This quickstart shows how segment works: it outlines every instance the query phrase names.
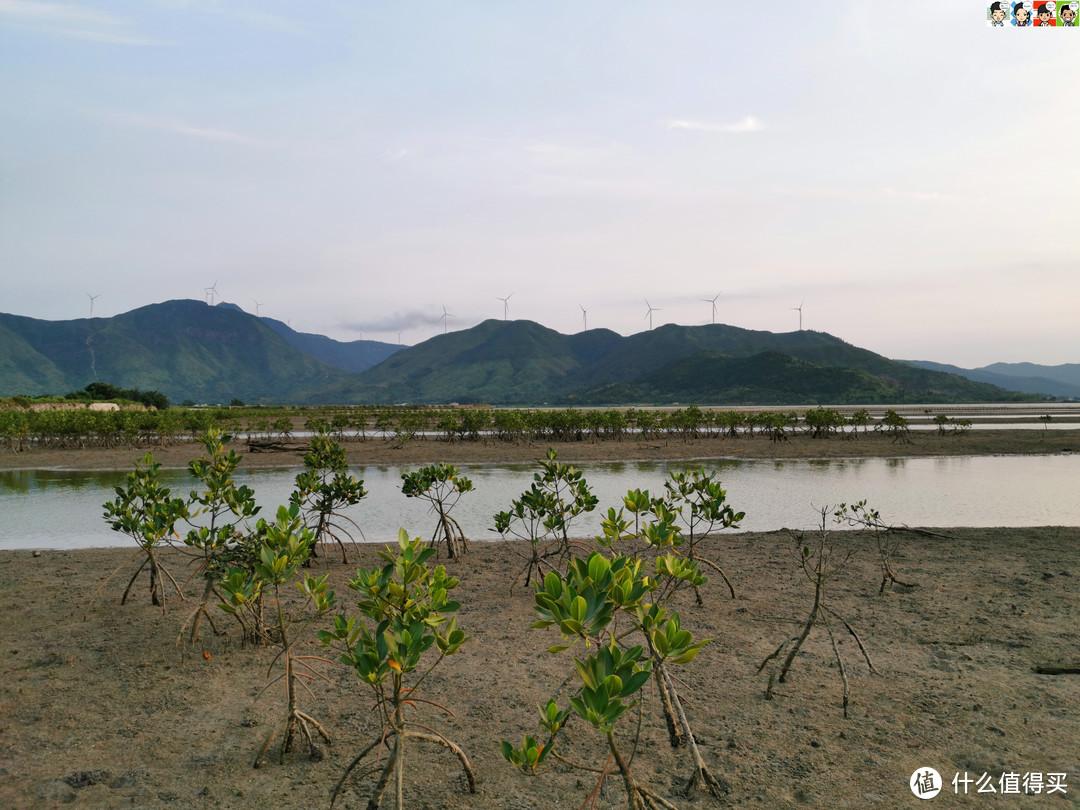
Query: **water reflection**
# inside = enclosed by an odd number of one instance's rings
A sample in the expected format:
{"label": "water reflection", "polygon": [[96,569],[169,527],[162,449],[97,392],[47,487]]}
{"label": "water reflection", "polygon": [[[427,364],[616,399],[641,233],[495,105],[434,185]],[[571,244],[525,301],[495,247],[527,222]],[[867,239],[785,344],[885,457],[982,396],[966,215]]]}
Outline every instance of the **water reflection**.
{"label": "water reflection", "polygon": [[[733,508],[746,513],[742,529],[813,528],[815,514],[811,504],[851,503],[864,499],[889,522],[928,526],[1080,525],[1080,455],[1056,456],[1026,456],[813,460],[724,460],[708,463],[708,468],[717,471]],[[127,544],[130,540],[110,530],[101,518],[103,502],[114,498],[113,488],[124,482],[124,471],[17,470],[0,472],[0,548],[68,548]],[[370,495],[346,513],[362,527],[367,541],[390,542],[401,525],[418,534],[427,533],[431,519],[425,504],[401,496],[401,466],[354,467],[350,472],[362,480]],[[492,518],[531,485],[535,464],[461,465],[477,487],[462,498],[455,514],[470,537],[477,540],[497,539]],[[647,462],[579,464],[599,501],[599,508],[576,525],[581,534],[598,533],[601,512],[620,504],[627,489],[643,489],[659,495],[669,472],[696,468],[701,462]],[[302,468],[239,471],[238,481],[253,488],[264,514],[288,500],[295,476]],[[186,496],[195,482],[186,470],[163,470],[163,483],[177,496]]]}

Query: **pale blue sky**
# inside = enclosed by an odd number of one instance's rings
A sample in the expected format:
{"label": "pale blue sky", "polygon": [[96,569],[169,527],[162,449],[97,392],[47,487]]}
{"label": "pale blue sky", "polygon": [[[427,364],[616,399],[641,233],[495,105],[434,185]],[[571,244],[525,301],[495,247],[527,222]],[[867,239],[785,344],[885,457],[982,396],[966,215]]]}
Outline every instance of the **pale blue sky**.
{"label": "pale blue sky", "polygon": [[501,314],[508,293],[510,313],[567,333],[581,330],[583,305],[590,325],[629,334],[647,328],[645,298],[657,309],[653,323],[705,324],[716,293],[719,322],[785,332],[802,323],[885,355],[975,366],[997,361],[1080,362],[1080,101],[1080,29],[988,29],[976,0],[759,4],[717,2],[468,2],[245,2],[241,0],[152,0],[72,3],[0,0],[0,311],[51,319],[85,317],[95,293],[94,315],[110,315],[169,298],[199,298],[214,281],[224,300],[335,338],[417,342],[439,332],[443,304],[458,329]]}

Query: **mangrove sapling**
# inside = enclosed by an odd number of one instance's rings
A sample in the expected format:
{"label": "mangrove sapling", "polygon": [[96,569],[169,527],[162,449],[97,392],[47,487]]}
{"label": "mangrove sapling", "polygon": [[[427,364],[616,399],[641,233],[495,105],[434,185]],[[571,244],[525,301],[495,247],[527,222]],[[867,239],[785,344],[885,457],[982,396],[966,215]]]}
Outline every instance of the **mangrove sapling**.
{"label": "mangrove sapling", "polygon": [[[456,755],[461,764],[470,792],[476,792],[475,778],[468,758],[458,745],[430,727],[406,718],[406,709],[417,710],[422,703],[454,715],[443,706],[417,696],[424,679],[447,656],[454,654],[467,639],[453,615],[461,606],[447,596],[458,584],[458,579],[449,576],[442,565],[432,569],[428,562],[436,553],[436,548],[422,548],[422,538],[410,539],[407,531],[400,529],[396,552],[388,548],[378,553],[387,564],[367,570],[361,569],[347,587],[359,593],[356,616],[335,615],[333,631],[319,631],[320,642],[341,652],[339,660],[352,668],[359,679],[373,690],[382,730],[349,764],[331,793],[331,808],[350,774],[371,751],[386,744],[391,751],[368,798],[367,809],[377,810],[392,778],[396,810],[402,810],[406,741],[415,740],[443,745]],[[434,644],[440,656],[418,676],[422,656]]]}
{"label": "mangrove sapling", "polygon": [[892,566],[892,561],[899,549],[899,533],[895,527],[887,525],[881,520],[879,512],[866,506],[866,500],[848,506],[842,502],[834,514],[838,522],[845,522],[849,525],[860,527],[870,532],[876,543],[882,578],[879,590],[879,595],[883,593],[887,584],[891,583],[908,588],[918,587],[913,583],[908,583],[900,580],[895,576]]}
{"label": "mangrove sapling", "polygon": [[[672,747],[689,746],[695,765],[695,773],[689,783],[688,791],[703,786],[715,795],[729,791],[727,784],[713,777],[706,767],[691,730],[680,698],[667,668],[668,656],[676,657],[675,663],[686,663],[694,657],[680,658],[692,636],[682,630],[678,613],[673,614],[672,621],[663,624],[667,611],[661,608],[672,600],[679,589],[689,587],[700,595],[700,587],[708,580],[699,573],[698,561],[682,556],[678,549],[686,542],[674,514],[661,499],[650,498],[647,491],[631,490],[624,499],[624,507],[635,515],[634,533],[628,533],[629,521],[625,520],[623,511],[609,510],[608,516],[602,523],[602,535],[596,538],[599,545],[608,549],[623,541],[636,539],[643,542],[654,557],[656,588],[654,592],[654,601],[647,611],[638,611],[636,625],[645,638],[653,664],[653,673]],[[647,511],[655,517],[655,521],[642,523],[639,516]],[[654,641],[653,636],[662,625],[668,636]],[[636,560],[640,553],[634,550],[633,556]],[[701,645],[693,648],[694,656]]]}
{"label": "mangrove sapling", "polygon": [[446,545],[448,558],[460,558],[467,550],[467,540],[458,522],[449,514],[463,494],[473,489],[472,481],[461,474],[455,465],[444,464],[424,467],[415,472],[402,474],[402,492],[407,497],[427,500],[438,517],[430,544],[437,551],[440,540]]}
{"label": "mangrove sapling", "polygon": [[[328,574],[316,579],[307,574],[299,578],[298,571],[308,559],[315,540],[313,532],[305,527],[297,505],[279,506],[275,523],[259,520],[259,535],[262,539],[258,560],[250,574],[234,568],[220,586],[225,598],[220,607],[224,610],[238,615],[258,610],[261,618],[261,596],[266,593],[273,597],[277,612],[269,627],[274,640],[281,648],[268,669],[267,678],[279,666],[281,673],[268,682],[262,691],[281,680],[285,680],[288,708],[286,716],[271,732],[257,754],[252,767],[258,768],[267,750],[278,735],[283,737],[278,761],[284,763],[285,754],[291,750],[297,733],[306,741],[311,759],[321,759],[321,753],[314,743],[312,728],[329,744],[330,738],[321,724],[297,706],[297,687],[302,686],[314,697],[306,682],[318,677],[329,680],[313,669],[309,661],[328,661],[323,657],[297,654],[294,648],[310,622],[335,605],[334,591],[328,588]],[[282,587],[292,581],[316,608],[314,616],[286,608]]]}
{"label": "mangrove sapling", "polygon": [[260,509],[255,503],[253,490],[246,486],[237,486],[233,477],[241,458],[232,450],[225,452],[224,445],[232,438],[213,428],[198,438],[209,457],[191,461],[188,466],[189,472],[202,483],[203,491],[191,491],[188,503],[188,520],[201,515],[203,525],[188,530],[183,541],[188,553],[196,557],[197,571],[203,577],[204,585],[201,602],[180,628],[178,639],[182,637],[185,629],[191,624],[190,642],[197,642],[202,619],[207,618],[215,635],[221,635],[207,607],[213,595],[219,603],[225,599],[216,586],[226,574],[248,529],[243,523],[256,515]]}
{"label": "mangrove sapling", "polygon": [[[170,490],[159,482],[161,464],[149,453],[135,464],[135,470],[126,476],[126,485],[115,487],[116,499],[103,505],[105,511],[103,517],[113,530],[125,533],[135,539],[143,555],[143,559],[129,581],[122,595],[121,604],[125,604],[129,594],[139,574],[148,566],[150,570],[150,590],[152,605],[160,605],[166,613],[165,578],[170,581],[182,602],[184,598],[181,588],[157,557],[157,551],[174,535],[176,523],[188,513],[183,499],[170,497]],[[116,570],[102,584],[102,588],[116,572]]]}
{"label": "mangrove sapling", "polygon": [[[706,473],[702,467],[688,472],[671,472],[665,484],[664,502],[667,508],[681,519],[685,526],[683,535],[687,543],[687,555],[690,560],[698,560],[714,569],[722,578],[729,589],[731,598],[735,598],[734,588],[723,570],[714,562],[696,553],[697,544],[704,537],[716,529],[738,528],[740,522],[745,516],[744,512],[735,512],[725,501],[727,495],[715,473]],[[699,589],[694,587],[695,596],[698,606],[704,605]]]}
{"label": "mangrove sapling", "polygon": [[581,471],[572,466],[559,463],[555,449],[548,448],[545,460],[540,462],[541,471],[534,474],[530,489],[512,503],[511,509],[494,515],[495,528],[505,539],[507,535],[530,542],[527,563],[511,583],[510,589],[523,572],[526,576],[525,585],[529,584],[535,572],[538,582],[544,575],[543,566],[553,567],[549,561],[554,559],[558,565],[570,559],[575,546],[581,546],[570,539],[569,528],[573,520],[583,513],[592,511],[598,503]]}
{"label": "mangrove sapling", "polygon": [[325,420],[321,420],[315,435],[311,439],[310,450],[304,457],[305,471],[296,476],[294,492],[290,496],[290,503],[295,504],[303,511],[306,525],[314,532],[315,542],[310,557],[317,557],[317,545],[331,539],[337,543],[342,553],[344,563],[348,563],[347,552],[344,541],[348,538],[356,547],[356,542],[345,523],[360,532],[356,522],[342,513],[342,509],[357,504],[367,495],[362,481],[348,474],[345,450],[329,435]]}
{"label": "mangrove sapling", "polygon": [[[839,538],[827,528],[826,517],[831,509],[820,508],[820,522],[816,539],[805,544],[803,534],[794,534],[796,554],[803,572],[815,588],[812,608],[800,631],[782,642],[758,667],[757,672],[761,672],[769,662],[774,660],[765,693],[766,699],[771,699],[776,682],[784,683],[793,661],[815,625],[820,622],[829,637],[843,686],[843,714],[846,719],[849,700],[849,690],[846,670],[829,620],[830,616],[842,623],[855,640],[871,672],[875,672],[872,662],[862,641],[850,624],[828,604],[826,585],[844,570],[855,551],[848,540]],[[780,659],[786,649],[787,655]]]}
{"label": "mangrove sapling", "polygon": [[[649,576],[643,559],[616,554],[610,558],[596,551],[586,559],[574,558],[564,575],[552,569],[536,587],[535,608],[541,618],[532,627],[558,626],[565,643],[550,647],[547,652],[560,653],[582,641],[595,652],[573,660],[582,685],[579,694],[569,699],[570,709],[560,712],[554,699],[541,709],[542,725],[548,733],[548,742],[542,746],[527,734],[520,749],[503,740],[502,753],[513,766],[535,773],[549,755],[570,766],[600,774],[601,784],[611,767],[598,768],[574,763],[556,751],[556,739],[571,711],[601,733],[626,789],[628,807],[632,810],[672,808],[672,804],[638,781],[629,767],[635,756],[624,757],[615,736],[616,721],[627,711],[639,705],[637,695],[652,674],[656,678],[666,711],[670,709],[669,724],[678,723],[690,744],[695,760],[695,772],[687,791],[701,785],[717,796],[727,788],[712,776],[701,757],[667,667],[691,662],[708,640],[694,642],[691,632],[682,629],[678,614],[665,609],[657,602],[645,602],[646,597],[669,599],[676,589],[666,579],[703,583],[694,562],[672,553],[655,559],[655,575]],[[645,755],[638,748],[640,720],[633,747],[638,756]]]}
{"label": "mangrove sapling", "polygon": [[892,409],[888,409],[882,419],[874,428],[875,432],[883,432],[890,438],[893,443],[910,443],[910,425],[909,420],[902,416]]}

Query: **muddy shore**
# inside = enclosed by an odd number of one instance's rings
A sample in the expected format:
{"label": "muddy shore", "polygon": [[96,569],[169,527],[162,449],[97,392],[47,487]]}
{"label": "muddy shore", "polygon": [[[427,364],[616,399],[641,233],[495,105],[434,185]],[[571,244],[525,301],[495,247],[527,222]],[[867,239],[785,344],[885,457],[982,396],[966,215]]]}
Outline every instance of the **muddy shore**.
{"label": "muddy shore", "polygon": [[[621,441],[527,442],[476,441],[448,442],[431,438],[414,440],[401,445],[391,439],[371,438],[362,441],[346,438],[341,442],[352,465],[409,465],[450,462],[455,463],[529,462],[541,457],[550,445],[564,462],[733,458],[764,459],[847,458],[1038,454],[1080,452],[1080,430],[978,430],[942,436],[932,432],[913,432],[908,442],[897,442],[871,431],[846,439],[834,436],[817,440],[800,433],[783,442],[772,442],[765,436],[718,438],[641,440],[630,438]],[[167,446],[69,449],[33,449],[23,452],[0,452],[0,469],[62,468],[75,469],[128,469],[149,450],[167,468],[184,468],[191,459],[199,457],[202,447],[192,441]],[[289,449],[255,453],[240,439],[229,446],[242,456],[244,468],[293,466],[302,464],[304,441],[293,440]]]}
{"label": "muddy shore", "polygon": [[[962,807],[978,799],[997,807],[1075,807],[1080,793],[1080,676],[1036,674],[1037,664],[1075,660],[1080,649],[1080,528],[1031,529],[936,529],[937,536],[905,533],[897,568],[916,588],[893,587],[879,596],[874,554],[863,551],[831,591],[832,605],[861,634],[876,669],[871,675],[849,635],[837,636],[851,686],[850,717],[842,717],[840,679],[826,634],[815,630],[773,700],[764,700],[765,676],[754,673],[761,660],[806,617],[813,597],[784,532],[724,535],[706,540],[705,554],[722,564],[738,592],[734,601],[716,581],[707,585],[702,609],[686,594],[677,600],[684,626],[713,641],[680,674],[687,709],[709,767],[731,785],[725,799],[680,795],[691,764],[684,751],[670,748],[654,694],[647,692],[635,773],[678,807],[903,807],[914,802],[907,780],[917,768],[932,766],[950,782],[954,774],[1067,773],[1067,795],[956,797],[948,784],[938,804]],[[90,607],[88,596],[131,552],[125,548],[72,551],[0,551],[0,725],[0,807],[325,808],[333,785],[351,758],[378,733],[369,693],[343,665],[320,665],[330,681],[315,683],[300,705],[323,722],[334,739],[318,762],[296,754],[253,771],[253,755],[285,709],[280,683],[258,698],[273,651],[241,645],[235,632],[177,645],[177,632],[196,595],[192,584],[185,605],[171,598],[167,615],[150,605],[144,585],[126,606],[119,605],[123,571]],[[498,741],[536,732],[536,708],[573,669],[570,655],[543,652],[558,638],[554,630],[530,630],[532,598],[527,588],[507,589],[521,562],[511,543],[475,543],[466,557],[449,565],[460,578],[461,623],[472,639],[429,678],[424,695],[456,713],[451,719],[428,707],[415,716],[462,744],[478,776],[479,793],[463,793],[460,766],[451,754],[414,747],[405,805],[417,808],[575,808],[594,787],[596,775],[561,768],[542,777],[523,777],[502,760]],[[571,752],[591,765],[604,765],[590,730],[579,724],[567,733]],[[337,807],[364,808],[371,774],[350,781]],[[619,781],[609,778],[597,807],[626,807]],[[325,566],[341,596],[358,562]],[[362,548],[359,563],[375,565],[374,548]],[[171,566],[182,574],[185,562],[172,554]],[[302,648],[320,652],[309,636]]]}

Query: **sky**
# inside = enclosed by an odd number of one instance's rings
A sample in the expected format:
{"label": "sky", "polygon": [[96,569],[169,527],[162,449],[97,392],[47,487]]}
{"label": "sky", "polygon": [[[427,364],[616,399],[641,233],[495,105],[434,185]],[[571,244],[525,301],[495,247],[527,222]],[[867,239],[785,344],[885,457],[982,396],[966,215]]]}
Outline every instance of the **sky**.
{"label": "sky", "polygon": [[886,356],[975,367],[995,362],[1080,363],[1080,29],[988,29],[985,4],[976,0],[751,4],[704,0],[466,0],[361,2],[266,0],[0,0],[0,311],[50,320],[115,315],[147,304],[182,298],[224,300],[311,333],[411,344],[491,318],[529,319],[566,334],[597,326],[632,334],[662,324],[703,324],[717,321],[760,331],[820,330]]}

